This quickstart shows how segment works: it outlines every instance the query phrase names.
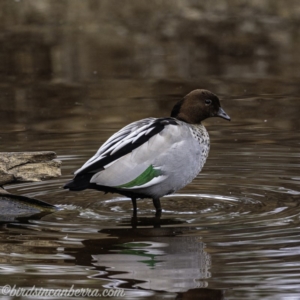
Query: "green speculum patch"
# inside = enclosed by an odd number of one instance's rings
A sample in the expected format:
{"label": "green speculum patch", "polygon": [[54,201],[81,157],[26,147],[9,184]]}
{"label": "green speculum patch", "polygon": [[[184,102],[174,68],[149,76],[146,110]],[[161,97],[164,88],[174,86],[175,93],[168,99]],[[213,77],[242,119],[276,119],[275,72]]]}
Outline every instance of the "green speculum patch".
{"label": "green speculum patch", "polygon": [[160,171],[155,169],[154,168],[151,164],[145,171],[136,178],[133,180],[127,183],[117,186],[114,187],[119,188],[130,188],[136,186],[140,186],[150,181],[154,178],[160,176]]}

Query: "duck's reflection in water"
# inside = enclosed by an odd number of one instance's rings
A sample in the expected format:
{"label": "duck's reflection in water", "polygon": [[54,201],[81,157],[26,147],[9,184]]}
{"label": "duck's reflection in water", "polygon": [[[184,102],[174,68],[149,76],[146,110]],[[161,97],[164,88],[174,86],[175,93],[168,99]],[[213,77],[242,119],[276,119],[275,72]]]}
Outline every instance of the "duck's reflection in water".
{"label": "duck's reflection in water", "polygon": [[[210,255],[205,250],[205,244],[201,241],[201,237],[192,235],[194,229],[185,227],[164,227],[160,228],[136,228],[104,229],[99,232],[106,235],[106,237],[98,240],[87,240],[83,241],[84,248],[79,251],[76,256],[77,263],[86,265],[88,264],[94,266],[100,272],[92,277],[95,278],[107,279],[107,287],[116,287],[130,289],[137,289],[155,291],[162,291],[174,293],[185,293],[189,290],[194,289],[201,289],[196,293],[199,293],[208,286],[206,279],[211,276],[209,270],[211,263]],[[149,219],[136,220],[139,225],[151,224],[153,220],[155,225],[159,220]],[[171,220],[160,220],[161,222],[171,224]]]}

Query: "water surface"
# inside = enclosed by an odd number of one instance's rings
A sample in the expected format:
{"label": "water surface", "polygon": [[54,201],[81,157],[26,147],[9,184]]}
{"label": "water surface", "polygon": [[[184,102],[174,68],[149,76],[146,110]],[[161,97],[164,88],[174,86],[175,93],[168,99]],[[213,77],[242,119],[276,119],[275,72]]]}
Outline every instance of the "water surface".
{"label": "water surface", "polygon": [[[62,189],[63,184],[72,177],[71,173],[84,163],[110,135],[129,122],[143,117],[168,115],[170,109],[180,96],[180,92],[173,94],[160,93],[160,89],[155,90],[156,97],[148,97],[146,88],[143,95],[136,97],[111,95],[104,101],[87,99],[81,104],[64,101],[59,107],[45,107],[46,118],[34,115],[36,122],[7,124],[0,138],[8,151],[37,150],[54,150],[63,162],[63,174],[61,178],[38,183],[16,184],[7,188],[10,192],[40,199],[59,206],[60,210],[41,219],[6,224],[1,227],[0,250],[1,285],[8,283],[29,287],[33,285],[51,288],[68,288],[73,284],[78,288],[125,288],[126,298],[173,299],[196,298],[212,296],[216,299],[296,299],[299,292],[299,222],[300,218],[299,159],[299,100],[293,95],[274,94],[244,95],[222,95],[222,106],[232,118],[232,123],[219,119],[209,119],[204,122],[211,136],[211,151],[204,169],[192,183],[178,193],[162,198],[163,215],[160,219],[154,217],[152,200],[138,200],[138,219],[131,219],[132,208],[130,199],[116,194],[105,194],[95,191],[70,192]],[[75,123],[75,129],[69,129],[69,123]]]}

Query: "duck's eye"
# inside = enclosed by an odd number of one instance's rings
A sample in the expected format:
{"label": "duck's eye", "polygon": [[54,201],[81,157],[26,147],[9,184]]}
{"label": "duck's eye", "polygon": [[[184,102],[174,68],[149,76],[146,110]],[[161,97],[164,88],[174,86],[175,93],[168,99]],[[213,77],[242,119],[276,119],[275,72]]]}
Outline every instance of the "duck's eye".
{"label": "duck's eye", "polygon": [[212,100],[210,99],[205,99],[205,103],[206,105],[210,105],[212,102]]}

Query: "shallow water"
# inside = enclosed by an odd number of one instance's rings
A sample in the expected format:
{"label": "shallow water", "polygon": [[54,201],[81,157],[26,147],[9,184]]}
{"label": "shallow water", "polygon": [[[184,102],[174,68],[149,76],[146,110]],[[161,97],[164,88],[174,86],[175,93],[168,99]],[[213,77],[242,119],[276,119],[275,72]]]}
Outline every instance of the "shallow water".
{"label": "shallow water", "polygon": [[[146,199],[138,201],[138,219],[131,219],[132,210],[131,201],[125,197],[115,194],[103,194],[97,191],[69,192],[62,189],[63,184],[72,177],[71,173],[87,160],[112,133],[129,122],[143,117],[168,115],[170,108],[180,95],[160,94],[161,89],[153,89],[157,97],[147,97],[147,88],[141,88],[140,97],[108,95],[106,101],[87,99],[80,104],[67,100],[58,107],[44,106],[46,117],[39,118],[38,112],[31,112],[31,120],[6,123],[0,138],[7,151],[38,150],[54,150],[63,162],[63,174],[61,178],[38,183],[18,184],[6,187],[9,192],[37,198],[58,206],[60,210],[39,219],[6,224],[1,227],[0,246],[0,285],[10,284],[22,287],[69,288],[74,284],[76,288],[124,288],[126,299],[138,298],[157,299],[204,299],[258,299],[297,299],[299,292],[300,243],[299,230],[300,226],[299,187],[300,126],[298,115],[300,103],[296,96],[281,94],[265,94],[238,96],[222,94],[222,106],[232,118],[232,123],[219,119],[209,119],[204,122],[211,136],[211,151],[204,169],[192,183],[176,194],[162,198],[163,215],[160,219],[154,217],[152,202]],[[56,110],[59,117],[53,115]],[[75,124],[73,130],[69,124]],[[221,80],[224,85],[230,84]]]}

